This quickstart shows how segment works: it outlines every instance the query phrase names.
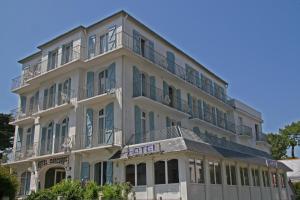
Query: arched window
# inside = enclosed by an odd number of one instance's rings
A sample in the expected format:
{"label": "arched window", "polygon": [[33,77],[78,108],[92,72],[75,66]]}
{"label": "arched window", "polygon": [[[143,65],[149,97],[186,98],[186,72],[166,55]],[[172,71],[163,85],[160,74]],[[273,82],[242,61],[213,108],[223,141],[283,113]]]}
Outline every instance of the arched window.
{"label": "arched window", "polygon": [[64,143],[67,136],[68,138],[68,131],[69,127],[68,129],[69,123],[69,119],[68,117],[66,118],[62,121],[61,130],[60,141],[61,147]]}
{"label": "arched window", "polygon": [[21,195],[25,195],[29,194],[30,190],[30,185],[31,173],[27,171],[25,173],[24,171],[21,175],[21,181],[19,194]]}
{"label": "arched window", "polygon": [[165,161],[158,161],[154,163],[155,180],[155,184],[164,184],[166,183],[165,172]]}
{"label": "arched window", "polygon": [[138,164],[131,164],[126,166],[125,169],[126,178],[126,182],[130,182],[133,186],[138,186],[145,185],[147,184],[146,177],[146,163],[140,163]]}

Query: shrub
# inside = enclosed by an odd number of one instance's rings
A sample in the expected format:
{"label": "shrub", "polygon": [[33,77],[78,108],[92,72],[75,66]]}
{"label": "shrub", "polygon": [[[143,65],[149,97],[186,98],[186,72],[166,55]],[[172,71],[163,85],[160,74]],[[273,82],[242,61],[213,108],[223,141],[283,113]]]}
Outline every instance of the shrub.
{"label": "shrub", "polygon": [[51,190],[46,189],[44,190],[40,190],[36,192],[32,192],[26,199],[27,200],[57,200],[57,196],[54,194],[53,194]]}
{"label": "shrub", "polygon": [[65,180],[55,185],[51,188],[51,191],[57,196],[63,196],[65,200],[82,200],[83,198],[83,189],[82,189],[79,181],[71,180]]}
{"label": "shrub", "polygon": [[100,186],[99,186],[94,182],[88,182],[85,187],[84,190],[83,195],[85,200],[91,200],[98,199],[98,194],[100,190]]}
{"label": "shrub", "polygon": [[104,199],[107,200],[127,200],[128,198],[128,194],[132,192],[132,188],[131,184],[127,183],[119,183],[121,184],[116,183],[118,184],[114,184],[106,185],[102,186],[101,189],[103,196]]}
{"label": "shrub", "polygon": [[297,183],[293,183],[296,193],[296,200],[300,200],[300,182],[295,182]]}
{"label": "shrub", "polygon": [[9,197],[10,200],[15,199],[16,193],[17,195],[18,185],[19,185],[18,182],[17,177],[13,175],[10,173],[10,169],[6,167],[2,166],[0,166],[0,198],[4,197],[5,196]]}

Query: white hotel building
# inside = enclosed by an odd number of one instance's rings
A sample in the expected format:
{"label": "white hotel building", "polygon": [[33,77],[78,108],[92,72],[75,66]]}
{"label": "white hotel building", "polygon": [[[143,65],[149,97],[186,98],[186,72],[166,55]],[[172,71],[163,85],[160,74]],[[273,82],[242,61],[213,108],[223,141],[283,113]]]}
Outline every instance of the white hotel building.
{"label": "white hotel building", "polygon": [[13,124],[16,128],[13,151],[4,164],[14,169],[21,181],[19,196],[23,197],[33,191],[49,187],[65,178],[94,181],[101,184],[130,181],[134,186],[136,199],[217,200],[285,200],[290,199],[287,189],[286,166],[271,159],[270,148],[262,131],[262,121],[261,113],[236,99],[229,98],[226,91],[229,84],[218,76],[124,11],[120,11],[88,27],[79,26],[39,46],[37,52],[19,61],[22,65],[21,75],[13,80],[12,91],[19,96],[19,104],[14,114]]}

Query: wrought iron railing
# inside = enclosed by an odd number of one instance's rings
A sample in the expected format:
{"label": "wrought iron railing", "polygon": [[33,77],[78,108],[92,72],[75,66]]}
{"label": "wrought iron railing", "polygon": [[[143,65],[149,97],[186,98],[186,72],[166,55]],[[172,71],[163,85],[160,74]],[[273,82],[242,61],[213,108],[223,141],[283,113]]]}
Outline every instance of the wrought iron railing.
{"label": "wrought iron railing", "polygon": [[73,61],[81,59],[81,55],[80,54],[82,46],[78,45],[72,48],[69,53],[69,56],[63,56],[63,53],[58,53],[56,56],[55,60],[50,62],[48,57],[45,59],[38,61],[37,63],[28,65],[23,67],[23,70],[22,75],[17,77],[13,79],[12,80],[11,90],[15,90],[25,85],[27,81],[41,75],[53,70]]}
{"label": "wrought iron railing", "polygon": [[58,94],[54,93],[53,92],[52,97],[49,93],[47,97],[48,98],[44,98],[39,101],[39,111],[41,111],[57,107],[65,104],[69,104],[73,101],[74,101],[76,96],[75,91],[76,90],[70,89],[68,90],[63,91],[56,93]]}
{"label": "wrought iron railing", "polygon": [[10,112],[11,115],[10,122],[12,122],[26,118],[31,116],[32,114],[37,112],[38,110],[37,104],[32,107],[27,109],[21,108],[19,107],[12,110]]}
{"label": "wrought iron railing", "polygon": [[240,125],[238,126],[237,127],[237,133],[240,135],[245,136],[252,137],[252,128],[248,126],[244,125]]}
{"label": "wrought iron railing", "polygon": [[146,97],[154,101],[156,101],[162,104],[188,114],[189,112],[187,101],[184,100],[180,97],[176,95],[176,90],[175,92],[174,90],[172,95],[164,94],[164,91],[161,89],[154,86],[156,85],[152,85],[147,82],[142,83],[135,83],[135,82],[132,84],[136,85],[140,85],[140,88],[135,88],[138,90],[133,92],[133,97],[137,97],[141,96]]}
{"label": "wrought iron railing", "polygon": [[101,95],[106,94],[114,93],[118,87],[115,80],[110,80],[108,79],[103,82],[105,83],[100,84],[100,83],[96,85],[91,85],[93,86],[86,85],[82,87],[81,87],[80,91],[80,95],[79,99],[81,100],[90,98]]}

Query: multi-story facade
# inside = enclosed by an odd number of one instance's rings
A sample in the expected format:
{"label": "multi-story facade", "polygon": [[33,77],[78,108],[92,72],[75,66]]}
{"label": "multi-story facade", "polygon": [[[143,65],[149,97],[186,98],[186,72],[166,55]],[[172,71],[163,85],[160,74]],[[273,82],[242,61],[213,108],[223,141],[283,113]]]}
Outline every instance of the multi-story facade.
{"label": "multi-story facade", "polygon": [[20,196],[24,196],[33,190],[50,187],[65,178],[94,181],[101,185],[108,183],[128,181],[134,185],[136,199],[219,199],[285,200],[289,198],[286,188],[287,182],[286,175],[287,167],[270,159],[269,146],[262,131],[262,118],[260,113],[247,105],[226,95],[228,84],[222,79],[125,12],[121,11],[103,20],[88,27],[80,26],[38,47],[40,51],[19,61],[22,65],[22,74],[13,80],[12,91],[20,96],[19,107],[14,111],[15,117],[11,123],[16,126],[13,152],[6,164],[14,169],[21,181]]}

